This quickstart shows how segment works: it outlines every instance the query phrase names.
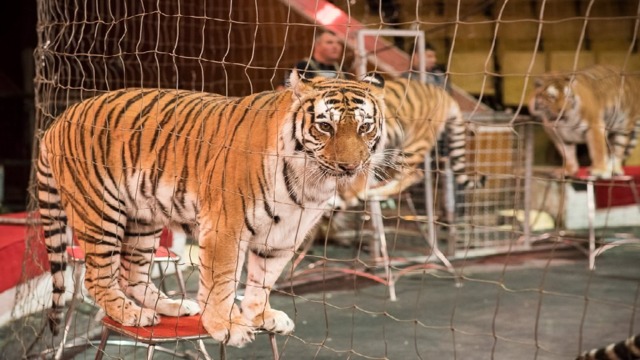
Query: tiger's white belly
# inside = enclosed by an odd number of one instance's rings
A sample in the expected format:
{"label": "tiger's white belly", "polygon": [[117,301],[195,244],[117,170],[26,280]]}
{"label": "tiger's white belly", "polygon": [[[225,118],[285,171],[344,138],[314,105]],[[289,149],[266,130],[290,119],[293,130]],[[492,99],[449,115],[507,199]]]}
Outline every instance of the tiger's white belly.
{"label": "tiger's white belly", "polygon": [[571,109],[567,109],[563,117],[556,121],[552,121],[550,125],[551,129],[566,143],[576,143],[581,144],[587,142],[586,135],[590,126],[601,126],[605,128],[605,132],[624,132],[625,125],[628,115],[618,107],[608,107],[600,111],[598,118],[598,125],[589,124],[587,120],[583,119],[579,110],[582,104],[581,99],[577,96],[574,97],[574,105]]}
{"label": "tiger's white belly", "polygon": [[559,120],[555,126],[552,126],[552,130],[566,143],[579,143],[581,144],[586,142],[586,133],[589,126],[586,122],[579,118],[575,118],[573,119]]}
{"label": "tiger's white belly", "polygon": [[550,129],[561,139],[566,143],[586,143],[586,135],[589,125],[586,121],[583,120],[580,112],[581,100],[577,95],[573,99],[574,102],[571,108],[566,109],[564,113],[560,119],[550,119]]}
{"label": "tiger's white belly", "polygon": [[275,223],[270,219],[265,218],[263,225],[256,229],[256,234],[251,237],[251,247],[262,252],[277,251],[293,251],[297,249],[304,240],[306,236],[319,220],[324,211],[313,209],[285,209],[284,206],[278,206],[275,211],[282,219],[279,223]]}
{"label": "tiger's white belly", "polygon": [[310,196],[306,196],[301,205],[295,204],[289,196],[282,173],[279,172],[276,178],[276,184],[273,198],[269,200],[273,207],[273,215],[281,220],[277,223],[265,212],[261,202],[257,202],[254,213],[250,220],[255,226],[256,233],[251,239],[251,248],[262,251],[281,250],[292,251],[298,248],[308,234],[317,223],[326,210],[326,205],[330,195],[335,193],[335,181],[331,180],[325,181],[318,187],[307,186],[306,191]]}
{"label": "tiger's white belly", "polygon": [[[303,241],[305,237],[313,228],[326,210],[326,204],[330,196],[335,193],[335,181],[331,180],[322,182],[320,186],[308,187],[307,191],[310,196],[306,196],[301,206],[293,202],[289,196],[283,175],[279,171],[275,178],[276,186],[267,200],[273,209],[273,218],[265,211],[262,199],[256,199],[254,207],[247,210],[247,218],[253,229],[255,234],[245,231],[252,248],[259,250],[295,250]],[[177,227],[181,224],[187,224],[195,226],[198,210],[195,206],[200,203],[196,194],[186,193],[183,202],[185,207],[176,207],[174,200],[175,184],[166,183],[158,187],[156,195],[153,199],[146,199],[140,196],[134,204],[128,204],[128,215],[131,219],[135,218],[151,223]],[[135,181],[131,180],[128,188],[139,191],[141,185]],[[144,174],[136,174],[132,179],[141,179]],[[168,209],[169,216],[163,212],[161,208]],[[279,221],[273,219],[278,217]]]}

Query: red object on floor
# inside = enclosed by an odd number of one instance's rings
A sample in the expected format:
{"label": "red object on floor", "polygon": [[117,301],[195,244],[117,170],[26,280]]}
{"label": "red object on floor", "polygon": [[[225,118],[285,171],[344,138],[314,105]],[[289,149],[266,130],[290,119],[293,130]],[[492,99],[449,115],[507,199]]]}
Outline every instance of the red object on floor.
{"label": "red object on floor", "polygon": [[160,248],[164,247],[169,248],[172,246],[173,242],[173,232],[167,228],[165,227],[162,232],[160,238]]}
{"label": "red object on floor", "polygon": [[[596,208],[607,208],[619,206],[632,205],[636,203],[628,181],[612,179],[600,179],[596,180],[594,185]],[[640,194],[640,166],[627,166],[622,169],[624,169],[625,175],[633,177],[636,183],[636,187]],[[586,180],[588,177],[588,168],[584,167],[579,170],[575,177],[580,180]]]}
{"label": "red object on floor", "polygon": [[123,333],[129,337],[149,341],[149,342],[166,340],[167,339],[192,337],[201,335],[208,337],[209,335],[203,326],[200,313],[199,315],[176,317],[160,316],[160,323],[156,325],[146,327],[124,326],[109,317],[104,317],[102,320],[103,324],[107,325],[111,328],[117,328],[117,331]]}
{"label": "red object on floor", "polygon": [[[40,232],[39,238],[28,241],[27,236],[30,225],[15,224],[0,224],[0,267],[0,293],[5,291],[49,271],[50,268],[44,243],[41,226],[33,225],[33,233]],[[168,255],[168,250],[165,248],[171,247],[173,242],[173,233],[169,230],[165,228],[161,235],[160,244],[161,246],[156,255],[163,254]],[[20,212],[18,213],[0,214],[3,217],[19,219],[27,219],[28,212]]]}
{"label": "red object on floor", "polygon": [[[29,251],[26,251],[27,247],[27,230],[29,230],[29,225],[18,225],[0,224],[0,257],[3,261],[0,261],[0,293],[14,287],[20,283],[24,282],[41,274],[49,271],[49,265],[44,244],[36,239],[30,242],[29,247]],[[28,212],[19,212],[21,213],[2,214],[0,216],[4,217],[20,219],[27,219]],[[41,226],[34,227],[34,231],[41,231]]]}

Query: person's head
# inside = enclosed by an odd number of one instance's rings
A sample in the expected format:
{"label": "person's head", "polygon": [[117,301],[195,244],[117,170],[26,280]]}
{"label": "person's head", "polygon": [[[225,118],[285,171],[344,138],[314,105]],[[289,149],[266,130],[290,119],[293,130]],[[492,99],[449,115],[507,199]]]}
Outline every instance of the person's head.
{"label": "person's head", "polygon": [[[431,45],[425,44],[424,56],[425,58],[425,71],[429,72],[429,71],[433,70],[437,63],[437,58],[435,50]],[[419,46],[415,46],[414,51],[412,62],[412,70],[420,70],[420,57],[419,55],[420,51],[418,47]]]}
{"label": "person's head", "polygon": [[321,31],[316,34],[313,52],[313,58],[317,61],[327,64],[339,61],[343,53],[343,46],[337,35],[330,31]]}

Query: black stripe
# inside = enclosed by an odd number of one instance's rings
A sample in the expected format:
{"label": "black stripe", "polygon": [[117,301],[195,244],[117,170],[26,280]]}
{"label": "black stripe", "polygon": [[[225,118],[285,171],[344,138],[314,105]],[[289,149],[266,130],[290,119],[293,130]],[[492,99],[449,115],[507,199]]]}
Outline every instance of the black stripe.
{"label": "black stripe", "polygon": [[41,209],[52,210],[62,210],[60,202],[49,202],[45,200],[39,198],[38,200],[38,204]]}
{"label": "black stripe", "polygon": [[[233,143],[235,139],[237,133],[244,120],[247,119],[247,112],[254,110],[254,105],[260,100],[265,97],[270,95],[273,96],[273,94],[269,92],[264,92],[258,94],[251,99],[250,103],[246,106],[243,113],[239,117],[239,121],[237,121],[235,125],[232,133],[229,140],[229,143]],[[233,114],[237,109],[239,107],[234,107],[233,112],[232,110],[231,118],[233,118]]]}
{"label": "black stripe", "polygon": [[131,250],[133,251],[125,253],[126,254],[138,255],[140,256],[145,255],[154,254],[156,250],[156,248],[154,247],[142,248],[138,247]]}
{"label": "black stripe", "polygon": [[120,122],[123,118],[124,113],[137,102],[141,101],[145,97],[156,90],[136,90],[135,95],[126,101],[123,106],[120,112],[113,122],[109,127],[111,129],[115,129],[119,127]]}
{"label": "black stripe", "polygon": [[277,255],[276,255],[272,252],[262,252],[257,249],[253,249],[253,248],[249,250],[255,255],[261,258],[266,259],[270,259],[278,257]]}
{"label": "black stripe", "polygon": [[293,187],[293,181],[291,177],[291,171],[290,166],[286,160],[286,159],[282,162],[284,163],[282,172],[284,178],[287,191],[291,199],[296,205],[301,206],[301,202],[296,193],[294,188]]}
{"label": "black stripe", "polygon": [[57,188],[50,186],[47,184],[39,181],[37,185],[37,190],[47,192],[53,195],[58,195],[59,193]]}
{"label": "black stripe", "polygon": [[[119,250],[110,250],[107,252],[102,253],[94,252],[87,252],[85,255],[86,258],[100,258],[104,259],[113,257],[121,254]],[[108,277],[111,278],[111,276]]]}
{"label": "black stripe", "polygon": [[45,238],[49,238],[57,235],[64,234],[66,231],[66,229],[62,227],[52,230],[45,230],[44,232],[44,236]]}
{"label": "black stripe", "polygon": [[247,207],[245,201],[245,199],[243,195],[238,195],[241,197],[241,201],[244,215],[244,221],[245,225],[251,234],[254,236],[256,235],[256,231],[255,229],[250,222],[248,218],[247,211]]}
{"label": "black stripe", "polygon": [[625,342],[626,341],[622,341],[616,344],[615,343],[613,350],[617,357],[621,359],[631,359],[633,358],[630,350],[627,346]]}
{"label": "black stripe", "polygon": [[[87,243],[101,245],[101,246],[105,246],[120,247],[119,243],[120,244],[122,240],[118,238],[115,238],[117,242],[110,242],[106,240],[104,236],[96,237],[91,235],[87,233],[78,233],[77,238]],[[95,228],[94,231],[96,231],[97,230]]]}
{"label": "black stripe", "polygon": [[67,266],[67,264],[63,262],[50,262],[50,272],[51,274],[55,274],[61,271],[65,271]]}
{"label": "black stripe", "polygon": [[156,229],[158,230],[154,230],[146,232],[135,232],[127,231],[125,232],[125,236],[130,237],[141,237],[154,236],[158,236],[162,233],[162,229]]}
{"label": "black stripe", "polygon": [[137,128],[142,126],[142,124],[146,123],[146,118],[157,103],[169,93],[158,91],[156,94],[142,110],[137,114],[131,127],[134,131],[139,129]]}
{"label": "black stripe", "polygon": [[167,93],[174,96],[166,102],[160,111],[160,113],[162,113],[164,112],[177,101],[178,101],[180,97],[180,93],[176,94],[171,93]]}
{"label": "black stripe", "polygon": [[263,179],[265,174],[264,173],[264,166],[263,169],[263,176],[258,179],[260,189],[263,199],[263,204],[265,211],[269,217],[271,217],[276,224],[280,222],[280,217],[274,214],[270,204],[269,204],[266,192],[266,186]]}

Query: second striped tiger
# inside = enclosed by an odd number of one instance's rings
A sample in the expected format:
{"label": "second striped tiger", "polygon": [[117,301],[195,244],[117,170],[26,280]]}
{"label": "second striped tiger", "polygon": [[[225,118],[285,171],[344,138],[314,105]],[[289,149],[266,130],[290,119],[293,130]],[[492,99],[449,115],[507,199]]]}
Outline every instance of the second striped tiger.
{"label": "second striped tiger", "polygon": [[443,88],[433,85],[405,79],[396,79],[385,81],[385,93],[387,136],[385,156],[385,167],[377,173],[377,179],[370,181],[371,188],[367,190],[362,182],[359,187],[344,190],[342,194],[347,205],[355,205],[358,198],[363,199],[370,197],[386,197],[395,195],[424,179],[423,163],[426,155],[435,148],[440,139],[447,143],[449,160],[459,188],[474,188],[482,185],[482,181],[477,182],[471,179],[466,172],[466,138],[467,128],[458,103]]}

